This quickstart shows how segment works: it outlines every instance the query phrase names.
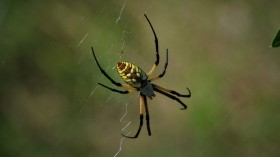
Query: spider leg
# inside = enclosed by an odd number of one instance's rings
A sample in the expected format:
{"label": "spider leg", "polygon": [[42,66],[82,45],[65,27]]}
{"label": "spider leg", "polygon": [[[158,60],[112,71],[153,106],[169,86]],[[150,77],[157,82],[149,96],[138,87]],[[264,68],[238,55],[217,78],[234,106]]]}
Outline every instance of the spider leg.
{"label": "spider leg", "polygon": [[191,92],[189,88],[185,88],[187,89],[189,94],[183,95],[185,94],[181,94],[173,90],[168,89],[157,85],[156,84],[152,84],[153,86],[153,87],[166,92],[169,93],[173,94],[179,97],[183,97],[190,98],[191,96]]}
{"label": "spider leg", "polygon": [[131,86],[132,85],[126,84],[121,84],[121,87],[126,88],[135,88]]}
{"label": "spider leg", "polygon": [[145,13],[144,15],[150,26],[153,32],[154,36],[155,40],[154,38],[155,43],[156,53],[156,60],[152,68],[147,74],[148,77],[150,77],[155,71],[159,63],[160,56],[159,55],[159,51],[158,40],[156,34],[152,25],[149,19]]}
{"label": "spider leg", "polygon": [[150,120],[148,108],[147,101],[146,95],[145,97],[143,94],[141,94],[144,98],[144,104],[146,116],[146,123],[147,127],[148,135],[151,136],[151,132],[149,120]]}
{"label": "spider leg", "polygon": [[149,79],[150,82],[154,81],[159,79],[165,75],[168,64],[168,49],[166,49],[166,60],[163,72],[161,74],[156,77]]}
{"label": "spider leg", "polygon": [[[137,133],[133,136],[128,136],[122,133],[120,134],[123,136],[127,138],[137,138],[141,130],[143,124],[143,120],[144,116],[143,117],[144,113],[144,109],[146,105],[145,106],[146,102],[146,96],[145,96],[142,94],[140,94],[140,122],[139,127]],[[148,128],[148,130],[150,136],[150,132]],[[148,124],[148,119],[147,121],[147,126]]]}
{"label": "spider leg", "polygon": [[168,97],[174,100],[175,100],[180,103],[180,104],[184,107],[180,109],[183,110],[187,109],[187,105],[186,105],[178,98],[166,92],[159,89],[155,86],[154,87],[154,91],[155,91]]}
{"label": "spider leg", "polygon": [[114,92],[116,92],[122,94],[128,94],[133,93],[139,91],[137,88],[129,90],[122,91],[115,89],[109,87],[100,83],[97,83],[100,85]]}
{"label": "spider leg", "polygon": [[122,84],[115,81],[106,73],[104,69],[103,70],[99,63],[95,54],[93,47],[91,47],[94,58],[100,70],[105,77],[111,81],[111,83],[112,83],[117,86],[119,87],[128,88],[134,88],[128,84]]}

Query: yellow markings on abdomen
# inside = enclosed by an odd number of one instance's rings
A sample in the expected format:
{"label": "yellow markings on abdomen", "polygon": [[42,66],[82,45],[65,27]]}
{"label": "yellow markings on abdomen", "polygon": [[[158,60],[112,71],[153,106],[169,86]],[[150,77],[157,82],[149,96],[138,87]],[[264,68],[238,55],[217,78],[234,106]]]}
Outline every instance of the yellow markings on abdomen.
{"label": "yellow markings on abdomen", "polygon": [[[122,78],[123,80],[129,84],[137,86],[143,82],[143,80],[141,76],[144,75],[146,76],[146,74],[137,66],[131,63],[123,61],[117,63],[117,69],[119,74]],[[145,76],[144,78],[146,78]]]}

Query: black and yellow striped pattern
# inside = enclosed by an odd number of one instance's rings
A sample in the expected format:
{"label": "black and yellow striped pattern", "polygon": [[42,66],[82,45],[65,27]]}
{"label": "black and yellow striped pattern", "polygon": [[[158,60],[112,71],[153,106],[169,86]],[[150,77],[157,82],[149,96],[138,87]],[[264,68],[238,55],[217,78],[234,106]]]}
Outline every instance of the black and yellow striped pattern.
{"label": "black and yellow striped pattern", "polygon": [[142,83],[146,82],[147,78],[146,74],[137,66],[131,63],[123,61],[117,63],[117,69],[119,74],[125,82],[129,84],[134,87],[141,87]]}

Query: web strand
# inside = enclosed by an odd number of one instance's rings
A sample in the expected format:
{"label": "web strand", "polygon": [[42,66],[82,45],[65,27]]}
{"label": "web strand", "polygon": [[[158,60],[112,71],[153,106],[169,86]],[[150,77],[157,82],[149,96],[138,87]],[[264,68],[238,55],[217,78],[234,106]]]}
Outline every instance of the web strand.
{"label": "web strand", "polygon": [[122,13],[124,8],[126,4],[126,0],[125,0],[120,12],[120,13],[117,19],[116,20],[116,25],[118,22],[121,18]]}
{"label": "web strand", "polygon": [[[124,137],[123,136],[120,140],[119,150],[115,153],[114,157],[115,157],[121,152],[124,139],[126,138]],[[124,115],[120,118],[120,122],[123,123],[127,122],[123,120],[126,116],[128,112],[127,110],[128,108],[128,104],[126,104],[126,109]],[[131,121],[127,121],[129,122],[120,130],[123,131],[131,124]],[[129,132],[125,135],[127,136],[132,132]]]}

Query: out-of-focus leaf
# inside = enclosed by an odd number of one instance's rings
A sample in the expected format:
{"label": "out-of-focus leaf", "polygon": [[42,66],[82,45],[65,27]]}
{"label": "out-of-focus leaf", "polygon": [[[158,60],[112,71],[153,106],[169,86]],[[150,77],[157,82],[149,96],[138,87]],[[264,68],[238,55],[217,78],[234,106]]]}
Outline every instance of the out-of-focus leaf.
{"label": "out-of-focus leaf", "polygon": [[279,30],[272,43],[272,47],[279,47],[280,45],[280,30]]}

